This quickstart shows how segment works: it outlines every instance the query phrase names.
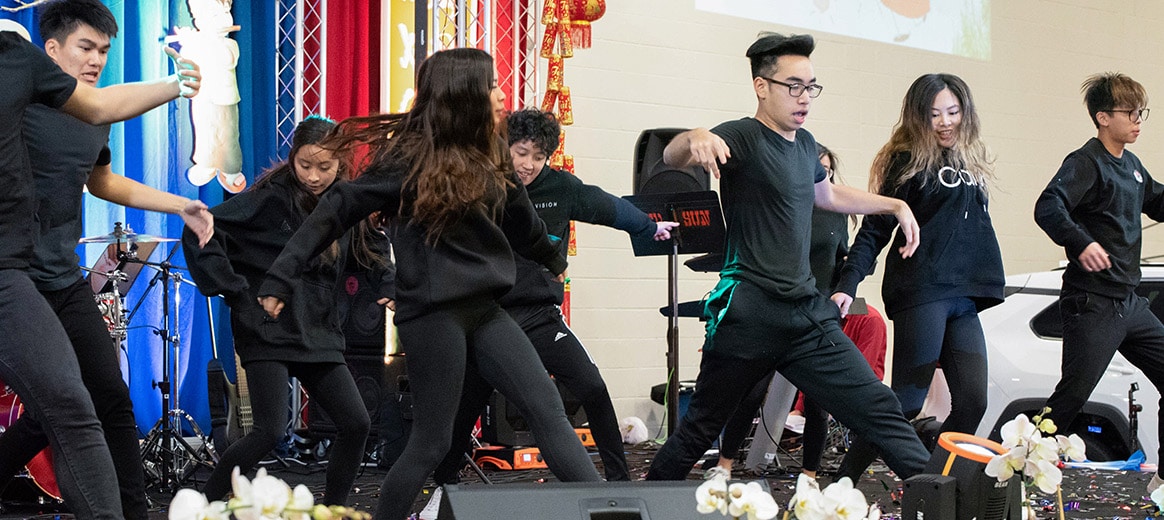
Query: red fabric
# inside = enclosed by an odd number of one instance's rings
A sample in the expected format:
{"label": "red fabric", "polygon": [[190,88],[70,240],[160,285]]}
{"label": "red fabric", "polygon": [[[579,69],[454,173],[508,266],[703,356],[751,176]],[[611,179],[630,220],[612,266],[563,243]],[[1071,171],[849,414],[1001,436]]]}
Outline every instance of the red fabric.
{"label": "red fabric", "polygon": [[380,3],[363,0],[327,0],[327,65],[325,73],[326,89],[326,115],[337,120],[353,116],[362,116],[380,112],[381,43],[380,18]]}
{"label": "red fabric", "polygon": [[[877,309],[870,305],[868,309],[868,314],[862,315],[850,315],[846,317],[842,329],[846,336],[854,342],[879,379],[884,379],[885,365],[885,359],[887,348],[887,324],[883,316]],[[804,395],[800,393],[794,408],[802,413],[804,409]]]}

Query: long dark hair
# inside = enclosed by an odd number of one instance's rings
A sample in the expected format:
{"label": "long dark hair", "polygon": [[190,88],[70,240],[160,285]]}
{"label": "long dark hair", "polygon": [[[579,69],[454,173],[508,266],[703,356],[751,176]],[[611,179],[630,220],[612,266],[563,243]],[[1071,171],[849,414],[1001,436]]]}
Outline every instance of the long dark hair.
{"label": "long dark hair", "polygon": [[460,48],[437,52],[420,64],[416,96],[412,109],[407,112],[345,119],[336,129],[335,138],[328,141],[327,147],[347,152],[363,144],[368,144],[368,157],[360,167],[362,171],[388,171],[390,166],[407,165],[400,213],[426,226],[426,234],[430,242],[435,242],[443,230],[470,211],[481,210],[497,219],[508,187],[512,185],[507,151],[495,133],[490,91],[494,88],[493,61],[489,54],[481,50]]}
{"label": "long dark hair", "polygon": [[[292,145],[287,158],[267,168],[248,190],[262,189],[278,179],[287,179],[292,188],[293,203],[306,215],[314,211],[319,201],[319,197],[300,181],[295,171],[294,161],[303,148],[310,145],[321,145],[336,127],[336,123],[331,119],[317,115],[310,115],[297,125],[292,136]],[[365,221],[359,224],[353,236],[352,253],[361,267],[371,269],[382,266],[386,263],[386,258],[370,246],[378,231]],[[345,182],[351,179],[349,162],[337,155],[338,169],[334,183]],[[325,262],[333,262],[338,256],[340,244],[334,242],[321,256]]]}
{"label": "long dark hair", "polygon": [[[900,119],[894,128],[889,141],[876,154],[870,171],[869,190],[876,193],[889,194],[916,175],[931,172],[945,159],[966,170],[973,176],[982,190],[987,191],[989,181],[993,180],[993,161],[985,145],[980,138],[980,123],[975,104],[967,84],[957,75],[938,73],[920,76],[912,83],[903,100]],[[934,100],[939,93],[948,88],[961,106],[962,118],[958,128],[956,143],[948,150],[943,150],[933,132],[932,111]],[[901,152],[910,152],[910,163],[902,177],[887,180],[888,170],[894,155]]]}

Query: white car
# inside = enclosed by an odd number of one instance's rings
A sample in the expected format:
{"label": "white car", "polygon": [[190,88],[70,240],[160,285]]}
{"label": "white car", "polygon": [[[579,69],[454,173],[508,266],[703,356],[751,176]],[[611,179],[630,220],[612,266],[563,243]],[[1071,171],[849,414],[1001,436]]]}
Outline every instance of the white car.
{"label": "white car", "polygon": [[[1005,302],[980,314],[989,356],[988,407],[976,435],[998,440],[1000,427],[1021,412],[1033,416],[1039,412],[1060,378],[1062,347],[1062,326],[1058,307],[1062,270],[1007,276]],[[1088,458],[1093,461],[1124,460],[1137,448],[1143,449],[1149,463],[1156,463],[1159,393],[1144,374],[1117,353],[1078,417],[1071,425],[1059,425],[1060,433],[1078,433],[1086,443]],[[1164,299],[1157,298],[1164,290],[1164,266],[1144,266],[1142,282],[1136,293],[1149,299],[1151,310],[1159,317],[1164,316]],[[1132,411],[1128,392],[1134,388],[1132,394],[1138,413]]]}

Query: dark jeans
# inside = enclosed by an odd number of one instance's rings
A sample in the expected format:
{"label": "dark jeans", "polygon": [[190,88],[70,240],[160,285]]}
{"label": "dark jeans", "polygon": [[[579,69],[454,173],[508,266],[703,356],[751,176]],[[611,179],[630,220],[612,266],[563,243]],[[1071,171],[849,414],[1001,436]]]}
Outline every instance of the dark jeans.
{"label": "dark jeans", "polygon": [[426,479],[451,449],[454,423],[469,359],[473,360],[483,376],[515,405],[529,424],[546,463],[557,478],[563,481],[596,481],[601,480],[568,420],[560,398],[528,338],[510,317],[492,300],[483,299],[458,303],[397,325],[398,336],[405,351],[413,397],[413,430],[402,454],[386,475],[374,518],[399,519],[407,517]]}
{"label": "dark jeans", "polygon": [[[774,371],[759,382],[755,386],[741,402],[724,427],[720,444],[720,456],[731,460],[737,458],[741,447],[754,420],[756,411],[763,405]],[[818,471],[820,462],[827,437],[828,421],[828,413],[813,400],[806,397],[804,415],[805,421],[802,439],[802,468],[811,471]],[[784,434],[782,430],[778,432],[764,431],[764,435],[772,435],[774,444],[779,444],[780,439],[775,436]],[[762,421],[754,435],[759,435],[764,426]]]}
{"label": "dark jeans", "polygon": [[[91,398],[115,467],[123,512],[127,519],[148,519],[148,510],[137,429],[131,399],[120,368],[117,347],[97,306],[91,289],[85,280],[79,278],[74,284],[62,290],[41,292],[65,329],[80,366],[82,379]],[[48,439],[35,417],[25,414],[0,437],[0,490],[38,453],[50,444]]]}
{"label": "dark jeans", "polygon": [[297,377],[312,399],[318,403],[333,421],[337,430],[336,438],[330,450],[326,476],[326,490],[321,503],[329,505],[345,505],[362,459],[370,427],[370,419],[351,373],[343,363],[294,363],[275,361],[254,361],[244,364],[253,416],[253,428],[248,434],[231,445],[222,455],[203,490],[209,500],[220,500],[231,488],[231,473],[236,466],[247,474],[285,437],[289,414],[288,404],[290,396],[289,377]]}
{"label": "dark jeans", "polygon": [[[0,269],[0,328],[4,337],[0,344],[0,378],[13,388],[21,398],[27,412],[36,417],[44,428],[54,453],[54,471],[66,504],[78,518],[122,518],[122,509],[114,465],[89,393],[84,384],[74,348],[53,310],[23,271],[14,269]],[[140,456],[134,453],[133,462],[140,465]],[[96,308],[91,298],[88,306]]]}
{"label": "dark jeans", "polygon": [[[596,365],[578,338],[566,324],[559,308],[553,305],[542,305],[511,308],[506,309],[531,341],[544,367],[578,399],[586,413],[592,436],[598,449],[607,481],[627,481],[629,477],[618,420],[607,388]],[[469,447],[472,428],[488,401],[494,388],[474,370],[469,370],[454,426],[453,448],[434,472],[434,481],[439,485],[455,482],[457,474],[464,463],[464,455]],[[556,393],[545,398],[557,398]]]}
{"label": "dark jeans", "polygon": [[[682,480],[715,439],[746,393],[772,370],[776,370],[854,431],[875,439],[891,469],[904,479],[923,471],[929,455],[902,414],[900,406],[892,391],[881,383],[855,346],[841,331],[837,306],[819,294],[793,301],[775,299],[748,282],[722,280],[708,305],[709,310],[716,309],[708,323],[708,336],[695,389],[682,422],[656,455],[647,477],[651,480]],[[737,354],[749,351],[764,354],[760,357],[743,357]]]}
{"label": "dark jeans", "polygon": [[[919,305],[900,311],[892,318],[895,324],[892,387],[901,403],[905,417],[912,419],[920,413],[936,368],[939,361],[951,392],[951,411],[940,430],[974,434],[986,408],[988,376],[985,340],[974,302],[968,298],[952,298]],[[848,476],[855,480],[878,455],[870,439],[855,431],[856,437],[838,472],[838,477]]]}
{"label": "dark jeans", "polygon": [[[1148,299],[1133,294],[1122,300],[1065,288],[1062,292],[1060,305],[1063,321],[1063,334],[1062,377],[1046,404],[1051,410],[1047,416],[1063,431],[1069,426],[1087,400],[1110,363],[1116,351],[1145,374],[1158,391],[1164,392],[1164,326],[1149,309]],[[1159,429],[1157,433],[1161,448],[1157,455],[1164,455],[1164,436]],[[1164,406],[1160,406],[1160,424],[1164,426]]]}

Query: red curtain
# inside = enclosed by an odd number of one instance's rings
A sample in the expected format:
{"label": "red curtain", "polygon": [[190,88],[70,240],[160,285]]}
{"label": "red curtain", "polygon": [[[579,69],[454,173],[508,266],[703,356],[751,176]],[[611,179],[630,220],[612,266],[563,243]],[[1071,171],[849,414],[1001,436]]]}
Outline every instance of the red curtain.
{"label": "red curtain", "polygon": [[360,116],[380,112],[381,57],[380,2],[364,0],[327,0],[327,65],[324,77],[326,82],[326,110],[329,117],[338,120],[352,116]]}

